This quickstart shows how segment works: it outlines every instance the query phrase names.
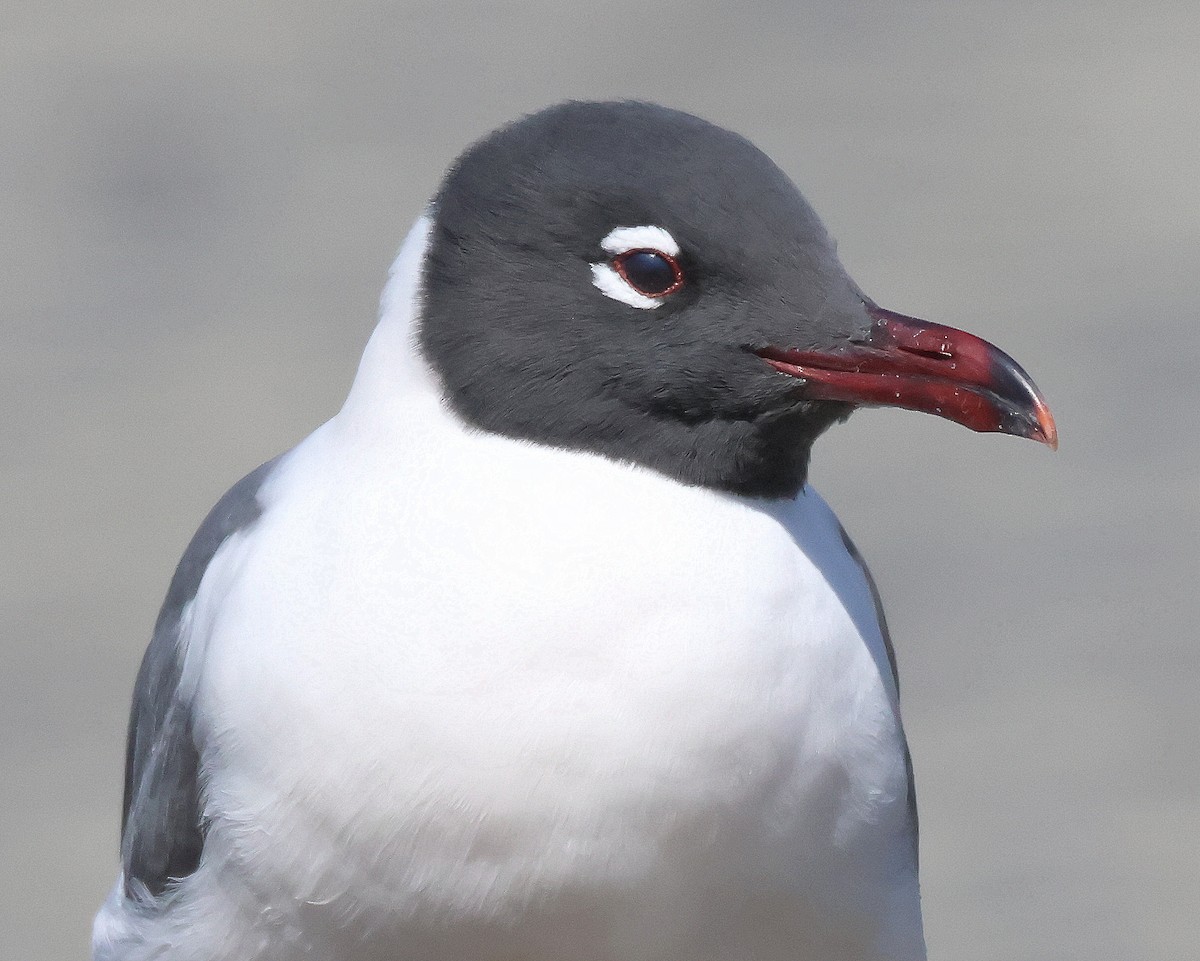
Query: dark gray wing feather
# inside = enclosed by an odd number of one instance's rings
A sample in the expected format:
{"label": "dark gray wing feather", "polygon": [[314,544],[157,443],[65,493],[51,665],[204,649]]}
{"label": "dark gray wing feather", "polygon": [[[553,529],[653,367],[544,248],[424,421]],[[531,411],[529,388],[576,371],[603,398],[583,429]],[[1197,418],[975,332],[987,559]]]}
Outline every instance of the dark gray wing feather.
{"label": "dark gray wing feather", "polygon": [[[899,680],[896,656],[883,608],[882,600],[876,583],[866,563],[844,528],[839,524],[842,541],[845,547],[862,571],[871,593],[879,626],[896,690],[899,696]],[[911,756],[905,737],[904,742],[905,761],[907,777],[907,803],[910,816],[912,820],[914,844],[918,846],[919,825],[915,789],[915,781]]]}
{"label": "dark gray wing feather", "polygon": [[126,891],[128,896],[161,895],[170,882],[192,874],[199,862],[204,842],[199,779],[199,753],[193,737],[191,704],[180,688],[183,660],[180,638],[181,614],[196,594],[204,574],[215,553],[230,535],[251,525],[262,513],[256,494],[279,459],[274,459],[245,477],[226,493],[207,516],[187,548],[173,577],[136,680],[128,732],[121,849]]}

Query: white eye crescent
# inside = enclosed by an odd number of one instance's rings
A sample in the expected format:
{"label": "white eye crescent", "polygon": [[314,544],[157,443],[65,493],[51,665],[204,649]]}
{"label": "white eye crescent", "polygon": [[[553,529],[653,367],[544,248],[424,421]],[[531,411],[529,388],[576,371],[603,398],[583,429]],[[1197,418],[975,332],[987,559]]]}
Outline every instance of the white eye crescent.
{"label": "white eye crescent", "polygon": [[678,257],[680,248],[671,234],[662,227],[649,225],[618,227],[609,232],[601,242],[601,248],[609,254],[616,255],[638,248],[658,250],[673,257]]}

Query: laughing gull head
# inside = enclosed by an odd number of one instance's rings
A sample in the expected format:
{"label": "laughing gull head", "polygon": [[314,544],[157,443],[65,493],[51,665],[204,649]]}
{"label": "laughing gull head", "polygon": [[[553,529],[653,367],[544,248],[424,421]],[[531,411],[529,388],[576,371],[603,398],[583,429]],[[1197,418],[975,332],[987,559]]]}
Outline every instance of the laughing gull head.
{"label": "laughing gull head", "polygon": [[495,133],[456,163],[438,196],[430,249],[422,342],[458,413],[484,429],[561,447],[594,451],[643,464],[690,483],[746,494],[793,495],[803,483],[813,438],[859,404],[886,404],[939,413],[979,430],[1000,430],[1050,441],[1051,422],[1029,380],[1008,357],[967,334],[882,311],[863,295],[838,264],[833,243],[810,206],[778,166],[743,138],[691,116],[647,105],[570,105],[548,111]]}
{"label": "laughing gull head", "polygon": [[406,240],[384,294],[381,317],[344,408],[302,443],[249,475],[214,507],[179,564],[137,681],[129,734],[120,878],[94,923],[96,961],[377,961],[394,958],[650,961],[923,959],[915,803],[891,647],[874,583],[842,527],[805,478],[813,440],[860,405],[894,405],[1056,445],[1055,425],[1037,389],[1011,358],[975,336],[878,308],[845,274],[822,224],[785,174],[745,139],[692,116],[645,103],[562,104],[501,129],[463,154]]}

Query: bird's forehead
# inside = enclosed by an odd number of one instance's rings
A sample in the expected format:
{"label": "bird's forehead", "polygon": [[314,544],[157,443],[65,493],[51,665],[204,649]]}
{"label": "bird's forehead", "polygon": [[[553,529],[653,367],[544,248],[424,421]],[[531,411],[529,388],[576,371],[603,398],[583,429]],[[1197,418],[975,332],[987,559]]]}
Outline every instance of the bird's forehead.
{"label": "bird's forehead", "polygon": [[820,222],[788,177],[761,151],[744,138],[687,114],[645,104],[565,104],[501,129],[467,151],[458,161],[439,194],[439,207],[452,217],[497,222],[495,211],[503,211],[505,222],[529,225],[561,239],[571,234],[594,244],[615,226],[646,224],[663,226],[683,244],[721,244],[736,248],[763,243],[788,245],[825,237]]}

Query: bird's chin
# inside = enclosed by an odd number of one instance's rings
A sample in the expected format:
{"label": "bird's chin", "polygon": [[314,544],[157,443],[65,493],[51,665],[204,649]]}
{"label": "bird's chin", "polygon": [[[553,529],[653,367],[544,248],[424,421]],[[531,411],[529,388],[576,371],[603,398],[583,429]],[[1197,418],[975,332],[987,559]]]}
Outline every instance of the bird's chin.
{"label": "bird's chin", "polygon": [[806,396],[802,385],[779,395],[774,401],[762,408],[761,422],[787,421],[796,430],[809,438],[810,442],[830,427],[846,420],[857,409],[856,405],[844,401],[817,399]]}
{"label": "bird's chin", "polygon": [[736,493],[772,498],[792,498],[805,486],[812,448],[816,440],[830,427],[848,418],[856,407],[847,403],[802,398],[793,393],[774,404],[761,408],[759,416],[752,422],[743,424],[743,429],[730,452],[730,461],[737,464],[737,483],[723,486]]}

